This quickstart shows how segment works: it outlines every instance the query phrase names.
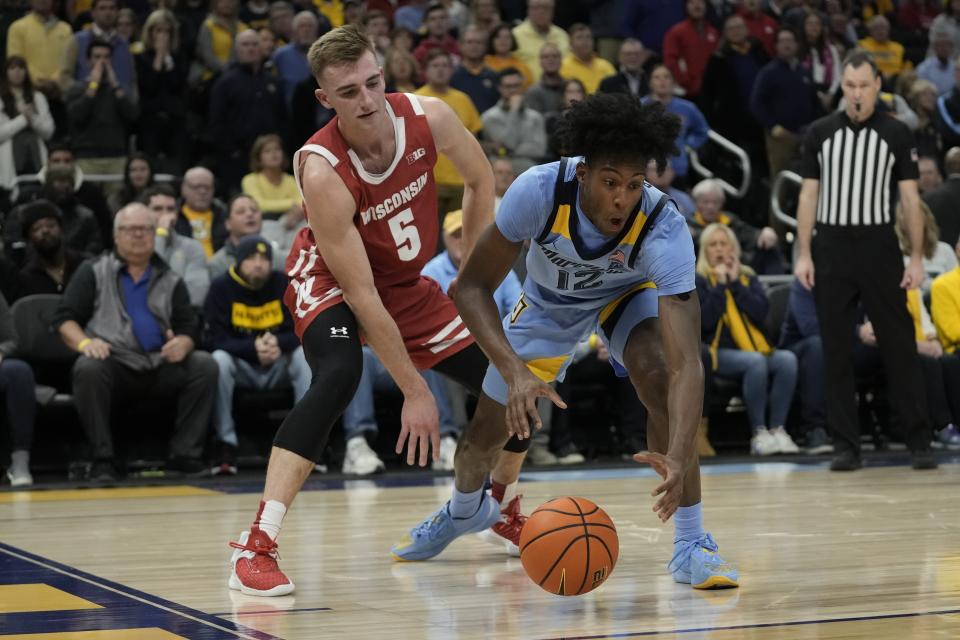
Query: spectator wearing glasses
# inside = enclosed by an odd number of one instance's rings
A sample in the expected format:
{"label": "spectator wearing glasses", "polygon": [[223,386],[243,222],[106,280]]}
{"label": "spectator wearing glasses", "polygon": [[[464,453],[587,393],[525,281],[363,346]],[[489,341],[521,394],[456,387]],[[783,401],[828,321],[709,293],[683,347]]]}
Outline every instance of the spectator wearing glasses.
{"label": "spectator wearing glasses", "polygon": [[123,207],[114,220],[115,250],[81,266],[68,286],[52,323],[67,346],[81,354],[73,366],[73,389],[78,412],[95,459],[90,478],[95,481],[114,481],[122,473],[113,448],[110,413],[114,397],[132,399],[145,406],[157,406],[162,397],[175,397],[177,418],[169,449],[168,470],[197,474],[205,469],[200,459],[215,395],[217,368],[210,354],[194,350],[199,340],[199,326],[185,285],[154,252],[156,219],[145,205],[137,203]]}

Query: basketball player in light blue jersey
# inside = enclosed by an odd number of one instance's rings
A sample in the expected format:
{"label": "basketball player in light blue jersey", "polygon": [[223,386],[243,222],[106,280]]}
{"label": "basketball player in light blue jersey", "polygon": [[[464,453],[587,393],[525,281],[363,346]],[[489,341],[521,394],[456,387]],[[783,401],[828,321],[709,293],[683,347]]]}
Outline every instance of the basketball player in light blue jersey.
{"label": "basketball player in light blue jersey", "polygon": [[[501,446],[512,434],[528,439],[531,425],[540,426],[535,400],[544,396],[563,406],[548,383],[562,378],[578,342],[595,332],[605,341],[618,374],[628,375],[649,412],[647,440],[651,451],[635,454],[635,461],[650,464],[663,479],[651,495],[659,496],[652,509],[664,523],[673,516],[676,528],[674,554],[668,566],[675,580],[702,589],[738,586],[738,571],[719,556],[716,542],[703,528],[699,465],[695,443],[703,396],[703,374],[700,356],[700,310],[695,288],[695,254],[685,220],[668,197],[643,179],[650,159],[662,168],[672,154],[681,123],[657,103],[644,106],[627,94],[596,94],[573,106],[562,119],[558,133],[570,158],[532,168],[520,176],[504,195],[496,221],[484,232],[459,277],[456,300],[462,318],[491,360],[477,412],[505,411],[507,430],[498,435]],[[457,536],[458,522],[450,513],[467,496],[455,487],[453,500],[414,529],[392,551],[398,560],[421,560],[437,554]],[[493,295],[527,240],[531,240],[522,294],[511,313],[501,322]]]}

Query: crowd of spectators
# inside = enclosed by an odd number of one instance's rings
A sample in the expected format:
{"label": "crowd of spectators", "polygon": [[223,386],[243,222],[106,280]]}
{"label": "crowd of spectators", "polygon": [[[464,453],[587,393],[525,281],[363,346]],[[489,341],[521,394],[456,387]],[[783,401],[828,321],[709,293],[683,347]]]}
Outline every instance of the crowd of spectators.
{"label": "crowd of spectators", "polygon": [[[239,441],[231,413],[235,389],[293,387],[292,400],[303,394],[310,378],[282,299],[286,253],[304,220],[290,162],[294,150],[335,115],[316,100],[305,53],[329,29],[348,23],[365,27],[382,64],[387,89],[440,98],[452,108],[491,158],[500,197],[518,173],[561,154],[553,133],[566,108],[594,92],[622,92],[661,103],[683,121],[676,154],[662,173],[651,163],[646,179],[672,196],[686,217],[699,252],[698,289],[703,307],[704,364],[711,375],[740,384],[756,455],[797,452],[799,441],[816,454],[830,449],[817,366],[822,370],[815,313],[802,288],[791,288],[784,325],[771,335],[765,278],[790,273],[790,233],[773,221],[765,203],[772,177],[795,166],[806,129],[817,118],[841,106],[842,58],[856,47],[871,52],[883,75],[880,108],[908,125],[916,137],[925,203],[928,282],[919,297],[910,296],[938,443],[959,447],[960,288],[955,251],[960,225],[960,0],[242,0],[8,0],[0,10],[0,50],[5,56],[0,86],[0,208],[3,246],[0,265],[0,378],[13,437],[11,482],[28,485],[34,407],[22,402],[22,389],[35,385],[29,364],[18,359],[10,306],[33,293],[64,296],[53,322],[64,342],[79,354],[72,367],[72,393],[90,448],[93,479],[114,479],[124,472],[112,445],[110,407],[113,398],[153,398],[167,392],[176,399],[177,417],[168,453],[170,470],[235,473]],[[570,380],[607,387],[618,440],[626,449],[643,446],[644,409],[609,373],[602,341],[583,344]],[[371,351],[361,393],[344,418],[347,444],[344,472],[366,475],[384,467],[371,445],[377,429],[373,397],[390,386]],[[456,276],[463,181],[447,158],[439,157],[435,172],[443,233],[429,276],[439,279]],[[754,167],[749,197],[736,199],[723,180],[699,180],[690,152],[710,153],[711,131],[742,147]],[[546,418],[552,432],[538,435],[530,458],[541,464],[584,460],[566,417]],[[443,439],[440,468],[450,468],[457,433],[466,421],[463,391],[438,379],[430,383],[441,403]],[[868,317],[858,333],[864,351],[857,364],[865,379],[883,378]],[[699,442],[701,456],[713,453],[704,419]],[[787,429],[792,405],[800,420]]]}

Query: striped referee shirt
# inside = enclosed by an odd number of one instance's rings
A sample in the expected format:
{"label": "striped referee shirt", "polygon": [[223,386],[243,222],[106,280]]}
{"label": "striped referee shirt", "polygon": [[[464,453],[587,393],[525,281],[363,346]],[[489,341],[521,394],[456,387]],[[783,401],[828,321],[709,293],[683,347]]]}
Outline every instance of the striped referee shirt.
{"label": "striped referee shirt", "polygon": [[818,120],[811,125],[804,141],[801,164],[801,174],[804,179],[820,180],[816,220],[818,224],[836,226],[889,225],[895,221],[895,203],[898,181],[918,179],[917,153],[913,136],[908,127],[888,113],[877,111],[862,124],[851,121],[845,111],[838,111]]}

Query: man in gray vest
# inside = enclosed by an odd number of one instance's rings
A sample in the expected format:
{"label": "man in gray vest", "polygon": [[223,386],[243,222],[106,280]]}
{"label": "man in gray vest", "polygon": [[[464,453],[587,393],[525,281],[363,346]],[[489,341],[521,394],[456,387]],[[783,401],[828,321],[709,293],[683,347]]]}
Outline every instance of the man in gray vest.
{"label": "man in gray vest", "polygon": [[73,388],[78,413],[92,448],[95,461],[90,479],[114,481],[122,471],[117,468],[111,434],[110,408],[114,397],[122,397],[144,406],[160,407],[161,396],[175,397],[177,417],[169,451],[168,470],[189,473],[202,472],[205,468],[200,459],[216,391],[217,367],[209,353],[194,350],[199,340],[198,320],[183,281],[154,253],[156,217],[144,204],[133,203],[118,211],[114,224],[115,251],[83,264],[70,282],[52,322],[67,346],[81,354],[73,366]]}

